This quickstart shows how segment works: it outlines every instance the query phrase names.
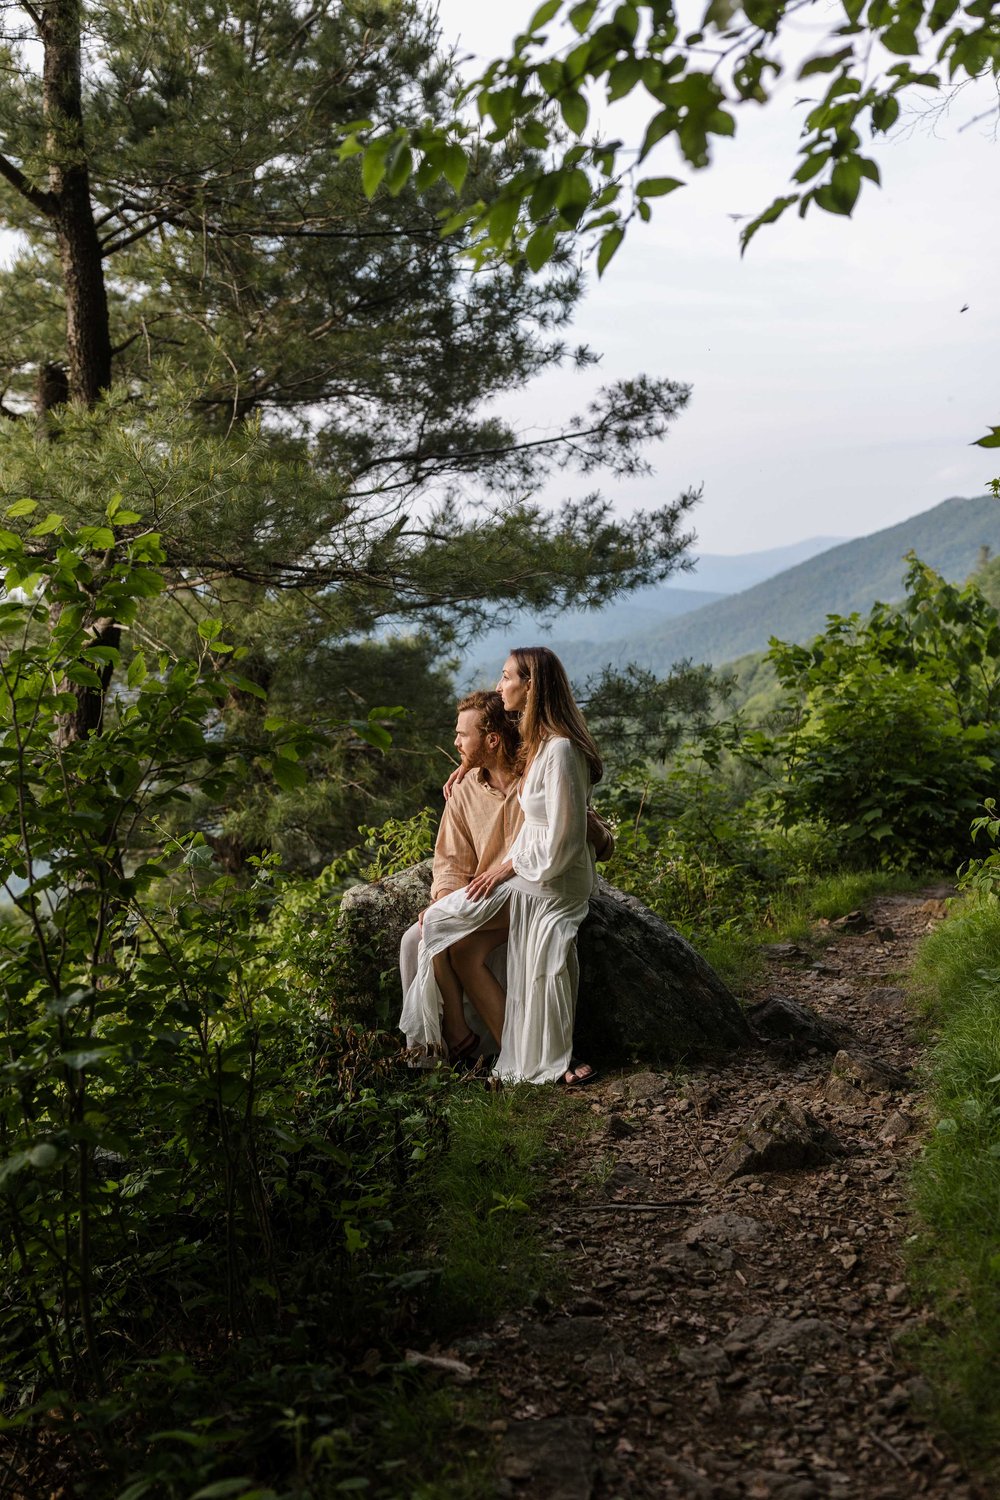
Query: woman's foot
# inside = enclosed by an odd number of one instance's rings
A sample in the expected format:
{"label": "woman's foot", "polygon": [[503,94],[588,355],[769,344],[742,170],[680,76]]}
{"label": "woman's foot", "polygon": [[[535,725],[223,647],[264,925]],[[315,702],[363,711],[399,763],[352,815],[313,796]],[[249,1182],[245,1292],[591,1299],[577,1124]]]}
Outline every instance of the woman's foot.
{"label": "woman's foot", "polygon": [[581,1062],[574,1058],[571,1062],[569,1070],[563,1076],[562,1081],[565,1087],[585,1087],[597,1081],[600,1076],[599,1072],[586,1062]]}
{"label": "woman's foot", "polygon": [[457,1045],[448,1047],[448,1062],[454,1067],[468,1062],[475,1057],[481,1046],[481,1040],[478,1034],[470,1029],[466,1036]]}

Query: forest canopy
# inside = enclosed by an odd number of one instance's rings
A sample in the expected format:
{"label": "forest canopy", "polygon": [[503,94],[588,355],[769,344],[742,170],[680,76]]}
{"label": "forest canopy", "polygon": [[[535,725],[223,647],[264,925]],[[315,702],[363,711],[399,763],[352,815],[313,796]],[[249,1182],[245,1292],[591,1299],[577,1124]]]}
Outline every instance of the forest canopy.
{"label": "forest canopy", "polygon": [[[71,525],[99,525],[114,494],[164,546],[167,586],[128,628],[90,622],[109,650],[184,649],[216,627],[242,655],[244,683],[223,714],[248,770],[242,802],[212,834],[234,865],[275,839],[298,859],[321,864],[366,813],[386,812],[430,783],[426,745],[440,740],[446,684],[434,664],[453,639],[519,606],[597,605],[626,588],[668,575],[683,554],[692,489],[651,512],[618,518],[594,480],[640,470],[690,396],[684,383],[641,372],[600,389],[568,424],[521,435],[494,413],[495,398],[551,368],[587,368],[598,356],[568,337],[584,279],[569,249],[538,276],[522,264],[469,269],[467,236],[440,237],[441,213],[495,195],[531,156],[528,146],[483,150],[473,171],[366,192],[361,159],[338,150],[354,121],[366,116],[391,129],[451,118],[457,81],[431,13],[418,3],[167,5],[157,12],[155,46],[143,6],[52,4],[4,10],[1,23],[5,66],[0,91],[0,221],[16,238],[0,283],[6,316],[0,336],[1,494],[11,504],[28,495]],[[305,769],[268,756],[269,722],[298,716],[315,732],[311,781],[327,793],[304,805]],[[415,710],[401,737],[413,754],[388,771],[378,756],[388,718],[356,731],[375,709],[400,702]],[[74,732],[89,733],[100,720],[102,692],[80,689]],[[553,509],[537,499],[544,478],[562,473],[565,500]],[[44,554],[53,546],[36,528],[32,547]],[[408,643],[388,644],[386,623]]]}

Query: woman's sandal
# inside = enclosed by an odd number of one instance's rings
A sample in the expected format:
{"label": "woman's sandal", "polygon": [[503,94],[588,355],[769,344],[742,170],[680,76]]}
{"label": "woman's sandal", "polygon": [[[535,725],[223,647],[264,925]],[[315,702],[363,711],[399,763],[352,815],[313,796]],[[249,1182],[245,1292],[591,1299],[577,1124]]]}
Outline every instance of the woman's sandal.
{"label": "woman's sandal", "polygon": [[470,1063],[475,1057],[481,1046],[481,1039],[477,1033],[470,1029],[465,1038],[455,1047],[449,1048],[448,1061],[452,1067],[458,1067]]}
{"label": "woman's sandal", "polygon": [[[589,1086],[600,1079],[600,1072],[587,1063],[571,1058],[570,1067],[561,1079],[563,1086],[568,1088]],[[584,1068],[589,1070],[581,1075],[580,1070]]]}

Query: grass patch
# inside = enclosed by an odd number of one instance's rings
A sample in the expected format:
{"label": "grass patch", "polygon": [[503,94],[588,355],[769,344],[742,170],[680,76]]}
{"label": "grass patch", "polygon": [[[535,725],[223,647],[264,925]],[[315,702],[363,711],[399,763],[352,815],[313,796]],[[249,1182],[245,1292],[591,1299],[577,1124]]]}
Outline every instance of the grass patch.
{"label": "grass patch", "polygon": [[544,1167],[554,1152],[553,1138],[557,1125],[571,1121],[569,1101],[555,1089],[524,1085],[493,1094],[475,1083],[467,1088],[457,1087],[447,1115],[449,1132],[447,1147],[430,1167],[427,1182],[430,1245],[439,1273],[429,1313],[433,1333],[443,1337],[472,1322],[488,1321],[506,1307],[523,1303],[527,1289],[551,1288],[555,1272],[545,1256],[532,1211],[545,1184]]}
{"label": "grass patch", "polygon": [[[433,1273],[421,1289],[408,1339],[421,1349],[485,1327],[503,1310],[524,1305],[534,1293],[558,1291],[561,1270],[540,1236],[535,1209],[547,1182],[546,1168],[567,1133],[577,1133],[575,1103],[553,1088],[522,1086],[491,1093],[477,1080],[439,1078],[429,1086],[445,1090],[444,1145],[430,1153],[414,1205],[415,1230],[405,1253],[411,1268]],[[367,1388],[362,1381],[349,1401],[356,1415],[347,1434],[348,1447],[324,1496],[342,1493],[345,1482],[367,1481],[366,1494],[377,1500],[478,1500],[492,1463],[494,1439],[487,1424],[504,1412],[491,1409],[487,1396],[420,1371],[388,1369]]]}
{"label": "grass patch", "polygon": [[898,872],[872,871],[839,871],[815,877],[800,885],[786,887],[771,900],[772,939],[782,941],[801,941],[813,936],[812,925],[817,919],[831,920],[863,907],[879,896],[916,890],[927,881],[928,876],[913,876]]}
{"label": "grass patch", "polygon": [[1000,905],[989,898],[965,900],[922,944],[912,977],[916,995],[939,1037],[927,1058],[932,1080],[933,1131],[914,1172],[914,1200],[921,1226],[912,1244],[912,1276],[917,1290],[929,1300],[936,1314],[935,1327],[921,1338],[918,1353],[935,1390],[938,1418],[969,1460],[997,1475],[1000,1444]]}
{"label": "grass patch", "polygon": [[692,939],[698,951],[734,994],[738,996],[762,980],[765,973],[765,964],[760,951],[762,933],[729,926],[724,926],[716,930],[698,934]]}

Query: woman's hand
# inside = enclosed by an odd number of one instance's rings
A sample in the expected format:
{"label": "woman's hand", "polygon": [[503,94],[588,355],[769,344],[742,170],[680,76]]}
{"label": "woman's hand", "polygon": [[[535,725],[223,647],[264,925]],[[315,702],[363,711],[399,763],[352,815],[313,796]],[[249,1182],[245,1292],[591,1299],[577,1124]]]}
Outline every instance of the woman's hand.
{"label": "woman's hand", "polygon": [[496,887],[510,879],[514,872],[514,867],[510,860],[505,860],[472,878],[465,890],[471,900],[477,901],[492,893]]}
{"label": "woman's hand", "polygon": [[469,769],[463,761],[451,774],[442,788],[443,794],[445,801],[449,800],[455,787],[464,779]]}
{"label": "woman's hand", "polygon": [[615,847],[615,841],[611,828],[602,817],[591,808],[587,810],[587,841],[594,847],[596,860],[604,863],[612,857]]}

